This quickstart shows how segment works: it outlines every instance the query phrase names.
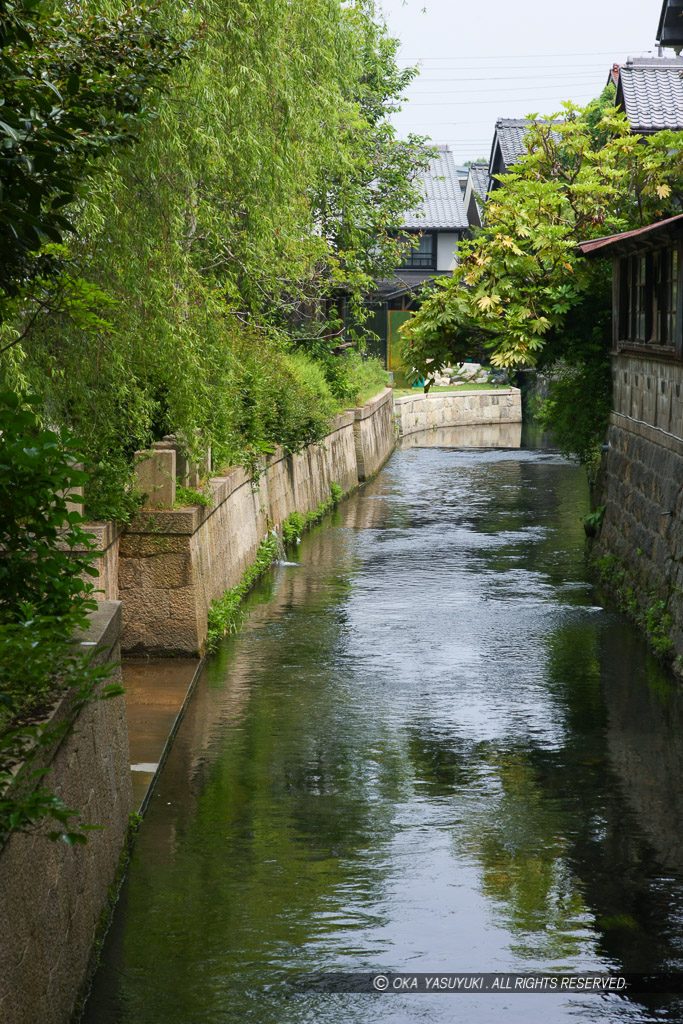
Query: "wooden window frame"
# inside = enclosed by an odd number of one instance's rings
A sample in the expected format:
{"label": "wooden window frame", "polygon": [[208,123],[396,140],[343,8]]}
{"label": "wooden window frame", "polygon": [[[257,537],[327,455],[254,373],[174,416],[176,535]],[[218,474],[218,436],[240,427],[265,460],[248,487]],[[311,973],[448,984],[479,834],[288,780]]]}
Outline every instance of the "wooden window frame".
{"label": "wooden window frame", "polygon": [[426,256],[422,254],[418,254],[418,249],[412,249],[398,269],[405,270],[436,270],[437,262],[437,251],[438,247],[437,232],[431,231],[416,232],[405,232],[405,236],[414,235],[431,239],[431,254],[429,257],[429,262],[426,262]]}
{"label": "wooden window frame", "polygon": [[683,323],[683,264],[680,240],[650,250],[643,250],[614,258],[614,283],[613,306],[614,311],[613,338],[615,350],[627,349],[655,352],[664,355],[681,357],[683,353],[682,327]]}

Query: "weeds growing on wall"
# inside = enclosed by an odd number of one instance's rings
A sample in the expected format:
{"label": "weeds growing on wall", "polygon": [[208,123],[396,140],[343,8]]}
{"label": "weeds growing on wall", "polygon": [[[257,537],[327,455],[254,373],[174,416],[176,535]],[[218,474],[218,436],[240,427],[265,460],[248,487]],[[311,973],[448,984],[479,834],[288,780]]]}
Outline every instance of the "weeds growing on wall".
{"label": "weeds growing on wall", "polygon": [[344,492],[338,483],[331,483],[331,496],[327,501],[318,503],[316,508],[305,513],[301,513],[295,510],[282,523],[282,539],[285,547],[296,544],[301,538],[306,529],[318,522],[341,501]]}
{"label": "weeds growing on wall", "polygon": [[247,594],[259,577],[265,573],[277,556],[278,552],[278,539],[270,534],[260,542],[255,561],[244,573],[238,585],[228,590],[219,598],[211,602],[208,617],[207,650],[214,650],[223,637],[236,631],[241,619],[241,599]]}
{"label": "weeds growing on wall", "polygon": [[[237,586],[228,590],[219,598],[211,602],[208,617],[207,647],[209,651],[215,650],[218,644],[223,637],[236,631],[241,620],[241,601],[257,580],[267,571],[280,552],[280,544],[277,533],[273,532],[261,541],[254,563],[246,570]],[[285,546],[289,546],[297,542],[305,530],[320,520],[342,500],[343,490],[339,484],[332,482],[330,498],[326,501],[318,503],[316,509],[303,513],[294,510],[282,525],[282,541]]]}
{"label": "weeds growing on wall", "polygon": [[674,621],[667,610],[667,602],[651,594],[644,596],[638,593],[629,581],[629,574],[617,556],[609,553],[593,560],[593,565],[597,571],[601,581],[614,596],[620,610],[635,622],[643,632],[654,652],[664,661],[671,661],[674,654],[674,645],[671,636]]}

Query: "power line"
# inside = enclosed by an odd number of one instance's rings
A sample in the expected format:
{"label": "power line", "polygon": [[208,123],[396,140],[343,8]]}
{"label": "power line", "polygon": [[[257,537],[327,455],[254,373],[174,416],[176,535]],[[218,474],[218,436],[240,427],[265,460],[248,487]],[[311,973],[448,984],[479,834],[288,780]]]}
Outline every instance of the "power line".
{"label": "power line", "polygon": [[[507,88],[503,90],[499,87],[495,87],[490,89],[481,88],[458,90],[452,90],[459,95],[466,95],[470,94],[479,95],[483,93],[494,93],[499,94],[504,93],[505,95],[522,91],[530,91],[534,86],[523,85],[518,88]],[[559,89],[565,91],[569,88],[582,89],[590,88],[589,83],[575,83],[574,86],[565,86],[561,83],[556,85],[541,87],[543,93],[550,91]],[[436,95],[443,95],[443,93],[436,93]],[[421,105],[418,103],[413,103],[413,105]],[[417,95],[427,95],[424,93]],[[407,102],[412,102],[408,98]]]}
{"label": "power line", "polygon": [[[470,76],[458,78],[423,78],[415,79],[407,88],[412,88],[421,84],[425,84],[429,85],[435,82],[455,82],[482,81],[510,81],[533,80],[548,80],[549,76],[547,74],[539,75],[524,75],[515,76],[480,76],[474,77]],[[594,71],[577,74],[572,74],[562,75],[562,80],[594,78],[599,75],[609,71],[601,68]]]}
{"label": "power line", "polygon": [[[563,57],[601,56],[613,53],[615,49],[631,50],[642,49],[638,47],[615,47],[607,51],[590,51],[578,53],[565,53],[553,54],[545,52],[534,54],[505,54],[499,55],[483,54],[479,57],[475,56],[457,56],[409,57],[397,56],[395,60],[408,61],[426,61],[439,60],[451,62],[465,60],[518,59],[533,59],[537,57],[544,58]],[[647,49],[644,53],[652,53],[653,49]]]}
{"label": "power line", "polygon": [[[454,106],[467,106],[477,104],[492,104],[497,102],[494,96],[489,99],[483,100],[470,100],[466,99],[451,101],[437,101],[413,102],[409,104],[411,108],[419,106],[439,107]],[[521,97],[515,97],[514,102],[519,103],[545,103],[545,90],[543,96]],[[550,101],[560,104],[567,102],[573,102],[578,103],[577,100],[566,97],[566,92],[556,96],[549,96]],[[524,91],[522,90],[506,90],[504,95],[514,92]],[[500,95],[500,90],[490,90],[498,95]]]}

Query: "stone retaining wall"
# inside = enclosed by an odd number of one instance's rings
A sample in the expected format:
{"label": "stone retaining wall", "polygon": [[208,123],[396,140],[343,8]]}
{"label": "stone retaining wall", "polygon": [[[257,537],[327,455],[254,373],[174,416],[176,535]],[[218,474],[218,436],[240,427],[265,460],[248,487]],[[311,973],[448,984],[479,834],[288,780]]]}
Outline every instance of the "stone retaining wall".
{"label": "stone retaining wall", "polygon": [[618,571],[626,571],[620,588],[630,589],[637,598],[641,613],[662,600],[673,622],[672,638],[676,656],[683,655],[683,525],[681,521],[683,506],[683,366],[674,360],[647,353],[625,351],[612,356],[613,406],[608,432],[609,446],[602,462],[599,503],[606,506],[603,524],[594,548],[596,556],[611,554],[618,559]]}
{"label": "stone retaining wall", "polygon": [[521,392],[515,388],[468,392],[464,391],[418,393],[396,398],[394,403],[396,419],[400,436],[427,429],[504,422],[522,422]]}
{"label": "stone retaining wall", "polygon": [[291,511],[308,512],[331,497],[331,483],[338,483],[347,494],[380,468],[395,445],[391,389],[386,389],[364,406],[338,416],[323,444],[310,446],[300,455],[286,455],[282,450],[269,457],[259,478],[253,481],[242,468],[230,470],[225,476],[212,478],[209,486],[214,498],[210,508],[144,510],[120,538],[119,592],[123,605],[122,649],[126,654],[193,655],[201,653],[206,638],[208,610],[212,601],[237,584],[246,567],[254,561],[259,544],[269,529],[278,528]]}
{"label": "stone retaining wall", "polygon": [[641,608],[647,608],[657,601],[664,601],[674,623],[673,638],[676,654],[683,654],[683,525],[681,521],[683,502],[683,440],[639,420],[613,412],[608,432],[609,448],[605,457],[602,502],[606,506],[603,524],[595,549],[596,556],[609,553],[616,556],[627,575],[623,585],[632,588],[639,599]]}
{"label": "stone retaining wall", "polygon": [[371,477],[380,469],[394,445],[393,391],[389,387],[362,406],[354,410],[354,433],[357,473],[357,481],[362,482]]}
{"label": "stone retaining wall", "polygon": [[[0,938],[0,1020],[5,1024],[62,1024],[69,1020],[87,972],[96,928],[107,901],[125,838],[132,804],[127,730],[123,696],[89,705],[81,713],[74,729],[49,755],[44,785],[63,799],[67,806],[83,810],[86,823],[103,826],[103,830],[90,832],[87,845],[71,847],[47,838],[55,823],[47,822],[32,835],[13,835],[0,851],[0,919],[3,923]],[[97,660],[119,662],[120,603],[104,601],[92,617],[90,630],[82,639],[95,644]],[[58,718],[64,717],[65,697],[52,712]],[[108,681],[121,681],[118,664]]]}

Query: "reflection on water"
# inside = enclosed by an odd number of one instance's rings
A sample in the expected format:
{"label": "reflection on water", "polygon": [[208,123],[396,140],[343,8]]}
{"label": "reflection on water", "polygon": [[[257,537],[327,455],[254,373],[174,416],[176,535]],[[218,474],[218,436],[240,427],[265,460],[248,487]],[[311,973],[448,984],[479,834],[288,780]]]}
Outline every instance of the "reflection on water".
{"label": "reflection on water", "polygon": [[597,606],[584,566],[581,517],[587,505],[583,473],[548,451],[456,451],[434,448],[397,451],[384,471],[298,547],[298,568],[277,568],[252,596],[246,626],[209,662],[178,735],[139,837],[85,1018],[88,1024],[197,1024],[243,1020],[255,1024],[394,1024],[422,1021],[683,1021],[682,1007],[662,996],[645,1004],[614,996],[330,995],[290,988],[288,980],[327,970],[492,971],[683,970],[682,741],[680,693],[620,617]]}
{"label": "reflection on water", "polygon": [[501,423],[432,428],[404,435],[399,440],[400,449],[429,447],[452,448],[520,448],[522,443],[522,422],[516,423]]}

